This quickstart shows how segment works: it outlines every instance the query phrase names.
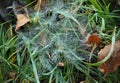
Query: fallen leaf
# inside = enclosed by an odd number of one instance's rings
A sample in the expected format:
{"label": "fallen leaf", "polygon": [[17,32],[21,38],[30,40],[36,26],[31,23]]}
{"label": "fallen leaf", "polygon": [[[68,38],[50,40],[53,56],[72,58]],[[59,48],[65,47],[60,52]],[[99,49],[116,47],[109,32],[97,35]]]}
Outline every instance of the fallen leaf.
{"label": "fallen leaf", "polygon": [[19,30],[21,26],[25,25],[26,23],[30,22],[29,15],[26,7],[25,4],[20,1],[13,1],[12,5],[14,14],[15,14],[17,21],[17,22],[16,26],[15,31]]}
{"label": "fallen leaf", "polygon": [[[112,54],[110,58],[104,63],[100,65],[99,66],[100,69],[103,74],[108,74],[113,72],[118,68],[116,67],[120,66],[120,40],[118,40],[115,44],[113,53]],[[103,49],[102,48],[98,54],[98,61],[100,61],[104,59],[108,54],[111,48],[111,45],[109,45],[105,46]]]}
{"label": "fallen leaf", "polygon": [[23,14],[17,14],[16,19],[17,17],[17,23],[15,31],[19,30],[21,26],[25,25],[26,23],[30,22],[30,20],[28,16],[29,15]]}
{"label": "fallen leaf", "polygon": [[45,9],[46,6],[49,0],[37,0],[37,2],[34,8],[35,11],[39,11],[41,9]]}
{"label": "fallen leaf", "polygon": [[40,9],[41,4],[41,0],[37,0],[37,2],[34,8],[35,11],[39,11]]}

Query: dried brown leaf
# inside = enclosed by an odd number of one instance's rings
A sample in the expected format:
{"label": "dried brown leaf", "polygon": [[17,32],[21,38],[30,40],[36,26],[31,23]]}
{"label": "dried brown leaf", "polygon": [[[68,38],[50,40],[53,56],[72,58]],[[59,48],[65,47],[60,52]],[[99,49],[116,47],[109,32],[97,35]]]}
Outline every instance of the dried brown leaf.
{"label": "dried brown leaf", "polygon": [[[103,74],[108,74],[113,72],[118,68],[116,67],[120,66],[120,40],[116,42],[114,48],[114,50],[110,58],[104,63],[100,65],[99,66],[100,69]],[[104,59],[108,54],[111,48],[111,45],[109,45],[105,46],[103,49],[102,48],[98,54],[98,61],[100,61]]]}
{"label": "dried brown leaf", "polygon": [[37,2],[34,8],[35,11],[39,11],[41,9],[45,9],[46,6],[49,0],[37,0]]}
{"label": "dried brown leaf", "polygon": [[13,1],[12,5],[14,13],[16,17],[17,21],[16,24],[17,22],[16,26],[15,31],[19,30],[21,26],[25,25],[26,23],[30,22],[29,16],[26,6],[25,8],[25,4],[20,1]]}
{"label": "dried brown leaf", "polygon": [[35,11],[39,11],[41,4],[41,0],[37,0],[37,2],[34,8]]}
{"label": "dried brown leaf", "polygon": [[18,14],[16,15],[17,21],[17,23],[15,31],[19,30],[21,26],[25,25],[26,23],[30,22],[30,20],[27,14]]}

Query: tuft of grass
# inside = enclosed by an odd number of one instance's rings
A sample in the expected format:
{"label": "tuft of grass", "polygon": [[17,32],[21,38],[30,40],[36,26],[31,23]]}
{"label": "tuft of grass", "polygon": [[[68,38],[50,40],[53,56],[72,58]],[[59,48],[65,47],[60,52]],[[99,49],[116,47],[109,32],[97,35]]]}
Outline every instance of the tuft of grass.
{"label": "tuft of grass", "polygon": [[[18,35],[14,35],[12,31],[13,26],[10,26],[9,30],[5,30],[5,25],[2,25],[7,23],[2,23],[0,29],[0,82],[6,82],[4,83],[13,82],[17,82],[22,83],[26,82],[28,83],[32,82],[39,83],[78,83],[84,81],[88,83],[101,83],[105,82],[107,83],[116,82],[116,83],[120,81],[119,78],[119,70],[105,77],[102,75],[98,67],[98,63],[96,66],[89,66],[88,64],[84,64],[84,63],[88,63],[89,56],[90,56],[91,49],[92,48],[87,45],[86,40],[87,35],[96,32],[106,44],[110,44],[111,41],[114,45],[115,40],[114,39],[119,39],[119,27],[115,20],[113,19],[119,20],[118,12],[115,12],[116,8],[112,9],[111,8],[111,3],[114,1],[110,0],[109,0],[110,2],[106,0],[70,0],[63,2],[63,0],[50,0],[46,9],[36,13],[32,12],[30,12],[31,21],[32,23],[22,28],[16,33]],[[97,48],[93,54],[92,61],[91,65],[94,61],[96,64],[97,60],[97,54],[99,50]],[[114,36],[112,41],[111,40],[113,35],[111,34],[114,30],[115,28],[113,27],[118,27],[115,29],[117,29]],[[31,3],[31,0],[25,0],[28,4]],[[65,66],[60,66],[59,63],[63,63],[64,65]],[[10,73],[15,73],[15,75],[11,76]],[[33,7],[31,7],[30,10],[33,10]]]}

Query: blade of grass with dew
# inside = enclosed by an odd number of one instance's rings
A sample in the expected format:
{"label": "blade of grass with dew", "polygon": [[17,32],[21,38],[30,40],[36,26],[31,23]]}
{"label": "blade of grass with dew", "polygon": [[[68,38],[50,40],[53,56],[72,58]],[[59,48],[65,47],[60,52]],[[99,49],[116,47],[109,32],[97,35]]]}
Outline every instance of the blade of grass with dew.
{"label": "blade of grass with dew", "polygon": [[82,33],[84,31],[81,26],[81,25],[76,18],[74,18],[72,14],[71,15],[68,11],[58,10],[56,8],[56,13],[58,13],[63,15],[68,18],[69,18],[75,22],[77,24],[78,24],[79,27],[81,31],[81,36],[82,35],[85,35],[83,34]]}
{"label": "blade of grass with dew", "polygon": [[57,69],[58,65],[56,65],[51,71],[47,73],[43,73],[43,75],[48,75],[52,73]]}
{"label": "blade of grass with dew", "polygon": [[30,53],[30,57],[32,64],[33,70],[36,80],[37,83],[40,83],[38,75],[37,70],[35,63],[34,59],[33,61],[33,55],[36,53],[31,53],[30,44],[29,42],[27,45],[29,53]]}
{"label": "blade of grass with dew", "polygon": [[[17,41],[17,36],[12,37],[10,40],[6,41],[8,42],[2,41],[6,44],[1,45],[0,48],[0,49],[6,46],[9,46],[9,48],[12,44],[13,43]],[[13,47],[14,47],[14,46],[13,45]]]}
{"label": "blade of grass with dew", "polygon": [[102,19],[101,23],[102,22],[101,27],[101,31],[102,33],[105,29],[105,19],[104,18],[100,18]]}
{"label": "blade of grass with dew", "polygon": [[80,39],[73,26],[70,20],[68,20],[70,25],[71,26],[74,33],[78,39]]}
{"label": "blade of grass with dew", "polygon": [[[20,54],[18,53],[19,51],[16,53],[17,57],[17,62],[19,67],[22,65],[20,64],[21,62],[20,58]],[[18,69],[19,69],[19,68],[18,67]]]}
{"label": "blade of grass with dew", "polygon": [[49,83],[53,82],[52,81],[52,80],[54,72],[53,72],[50,74]]}
{"label": "blade of grass with dew", "polygon": [[32,55],[30,55],[31,60],[33,68],[33,72],[34,72],[37,83],[40,83],[38,75],[36,66],[34,61],[32,57]]}
{"label": "blade of grass with dew", "polygon": [[92,15],[89,19],[86,25],[86,27],[91,24],[89,23],[94,20],[95,17],[96,21],[98,20],[98,13],[96,13]]}
{"label": "blade of grass with dew", "polygon": [[8,58],[9,61],[18,51],[19,50],[17,50],[11,54]]}
{"label": "blade of grass with dew", "polygon": [[40,34],[46,30],[46,28],[42,29],[31,41],[34,41]]}
{"label": "blade of grass with dew", "polygon": [[4,57],[0,56],[0,60],[2,60],[6,62],[9,66],[11,69],[12,67],[10,64]]}
{"label": "blade of grass with dew", "polygon": [[73,51],[72,53],[72,50],[68,48],[68,51],[77,59],[81,61],[84,60],[82,57],[78,57]]}
{"label": "blade of grass with dew", "polygon": [[27,48],[25,47],[22,52],[22,54],[21,52],[20,54],[18,49],[17,56],[18,66],[22,66],[22,64],[24,60],[25,55],[24,55],[26,51]]}
{"label": "blade of grass with dew", "polygon": [[[11,45],[11,43],[12,43],[16,42],[18,38],[16,37],[18,36],[15,36],[11,38],[6,44],[7,45]],[[14,41],[14,42],[13,42],[13,41]]]}

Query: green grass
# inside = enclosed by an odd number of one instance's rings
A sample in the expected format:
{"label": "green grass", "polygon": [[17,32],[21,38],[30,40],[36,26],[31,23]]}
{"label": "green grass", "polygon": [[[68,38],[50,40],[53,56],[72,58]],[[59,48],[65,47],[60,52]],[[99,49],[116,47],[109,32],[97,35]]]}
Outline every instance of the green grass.
{"label": "green grass", "polygon": [[[58,1],[51,0],[48,5],[48,8],[45,9],[45,11],[41,11],[36,13],[34,12],[30,12],[30,18],[32,22],[28,25],[23,27],[15,34],[13,34],[12,29],[15,27],[11,25],[9,29],[6,29],[6,23],[1,23],[0,28],[0,82],[3,83],[17,83],[15,82],[24,83],[26,80],[26,83],[78,83],[82,81],[84,81],[87,83],[104,83],[102,82],[109,83],[119,83],[120,81],[119,69],[116,71],[110,74],[105,77],[102,74],[99,69],[98,64],[94,66],[91,66],[84,63],[88,63],[89,56],[91,51],[91,47],[88,46],[86,42],[86,36],[95,32],[103,39],[106,44],[106,45],[111,43],[112,41],[114,45],[114,37],[117,41],[119,38],[119,33],[120,35],[119,27],[118,23],[119,23],[119,11],[117,7],[115,7],[111,9],[111,4],[113,1],[108,2],[107,0],[89,0],[91,1],[85,0],[76,0],[64,2],[61,1],[63,0],[56,0]],[[97,48],[93,54],[92,61],[94,63],[98,62],[97,61],[97,54],[99,51]],[[60,62],[64,63],[64,67],[59,66]],[[29,0],[25,0],[28,4],[32,2]],[[10,73],[15,73],[15,76],[10,76]],[[115,27],[117,27],[115,32],[114,33]],[[113,33],[115,34],[113,37]],[[32,6],[31,9],[33,8]]]}

